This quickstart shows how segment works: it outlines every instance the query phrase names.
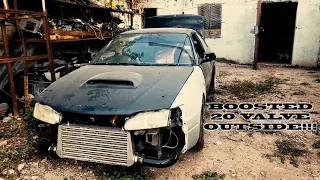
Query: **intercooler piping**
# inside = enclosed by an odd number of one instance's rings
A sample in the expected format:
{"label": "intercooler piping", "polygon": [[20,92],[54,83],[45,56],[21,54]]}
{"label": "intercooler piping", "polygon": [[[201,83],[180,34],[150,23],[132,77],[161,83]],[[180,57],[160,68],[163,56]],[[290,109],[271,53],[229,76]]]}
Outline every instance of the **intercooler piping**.
{"label": "intercooler piping", "polygon": [[138,156],[136,161],[142,165],[146,166],[153,167],[163,168],[168,167],[174,164],[178,161],[179,157],[179,153],[180,152],[176,151],[170,155],[169,156],[168,158],[164,159],[158,159],[150,157],[142,157]]}
{"label": "intercooler piping", "polygon": [[[140,163],[140,164],[145,166],[163,168],[168,167],[174,164],[178,161],[179,157],[179,153],[178,151],[174,151],[173,153],[166,158],[164,159],[158,159],[150,157],[135,156],[136,160],[135,159],[136,163]],[[57,145],[55,144],[51,144],[53,145],[49,146],[48,151],[50,155],[56,155]]]}
{"label": "intercooler piping", "polygon": [[55,144],[51,144],[53,145],[49,146],[48,151],[50,155],[56,155],[57,145]]}

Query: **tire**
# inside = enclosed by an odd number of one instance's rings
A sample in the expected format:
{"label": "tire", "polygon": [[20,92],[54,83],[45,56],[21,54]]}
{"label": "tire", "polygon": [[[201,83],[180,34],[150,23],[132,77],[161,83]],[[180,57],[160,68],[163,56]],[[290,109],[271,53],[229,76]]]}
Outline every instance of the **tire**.
{"label": "tire", "polygon": [[204,147],[204,131],[203,126],[205,118],[204,115],[205,117],[205,102],[204,102],[205,100],[203,99],[201,111],[200,126],[199,137],[198,141],[194,147],[194,150],[197,151],[201,151]]}

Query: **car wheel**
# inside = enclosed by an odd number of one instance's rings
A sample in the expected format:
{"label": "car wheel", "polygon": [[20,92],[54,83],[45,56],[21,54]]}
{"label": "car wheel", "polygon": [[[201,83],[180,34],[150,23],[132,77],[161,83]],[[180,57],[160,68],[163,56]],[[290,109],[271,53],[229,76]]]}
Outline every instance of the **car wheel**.
{"label": "car wheel", "polygon": [[199,138],[197,143],[194,147],[194,150],[197,151],[201,151],[204,147],[204,131],[203,126],[205,118],[205,103],[203,98],[203,101],[201,111],[200,127],[199,136]]}

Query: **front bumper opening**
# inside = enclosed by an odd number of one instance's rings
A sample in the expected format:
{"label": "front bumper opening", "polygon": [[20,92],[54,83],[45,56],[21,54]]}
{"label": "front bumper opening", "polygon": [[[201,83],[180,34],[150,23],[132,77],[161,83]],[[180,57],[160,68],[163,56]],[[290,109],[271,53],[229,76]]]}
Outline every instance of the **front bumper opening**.
{"label": "front bumper opening", "polygon": [[[135,163],[141,164],[143,166],[153,167],[162,168],[170,167],[171,166],[177,162],[179,158],[179,151],[175,151],[175,152],[171,154],[165,158],[160,159],[152,157],[135,156],[134,159],[135,159]],[[51,155],[57,155],[57,146],[56,144],[52,144],[48,149],[48,153]]]}
{"label": "front bumper opening", "polygon": [[[168,167],[174,164],[178,161],[182,146],[184,145],[184,138],[179,144],[178,148],[172,149],[164,149],[159,152],[159,147],[166,145],[171,147],[176,144],[175,138],[170,141],[169,130],[167,129],[163,129],[158,131],[157,135],[148,140],[144,139],[150,136],[147,129],[146,134],[137,136],[132,132],[124,131],[120,128],[112,127],[107,127],[73,124],[63,124],[56,126],[51,125],[52,128],[57,130],[50,131],[50,137],[42,137],[42,145],[38,144],[51,155],[57,156],[61,158],[67,158],[82,161],[92,162],[104,164],[126,166],[128,167],[134,164],[139,164],[144,166],[157,167],[161,168],[164,167]],[[142,149],[138,150],[137,140],[141,143],[145,140],[144,145],[139,144]],[[181,130],[180,134],[177,130],[174,130],[179,138],[184,134]],[[57,138],[53,139],[52,132],[57,132]]]}

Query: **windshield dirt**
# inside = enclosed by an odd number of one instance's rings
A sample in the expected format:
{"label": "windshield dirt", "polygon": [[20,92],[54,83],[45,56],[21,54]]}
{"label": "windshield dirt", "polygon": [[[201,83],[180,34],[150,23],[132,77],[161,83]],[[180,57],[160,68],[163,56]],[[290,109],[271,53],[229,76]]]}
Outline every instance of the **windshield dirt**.
{"label": "windshield dirt", "polygon": [[156,33],[152,34],[129,34],[121,35],[116,38],[108,45],[103,48],[92,61],[91,64],[98,64],[121,65],[192,65],[194,61],[193,51],[189,37],[185,34],[163,33]]}

